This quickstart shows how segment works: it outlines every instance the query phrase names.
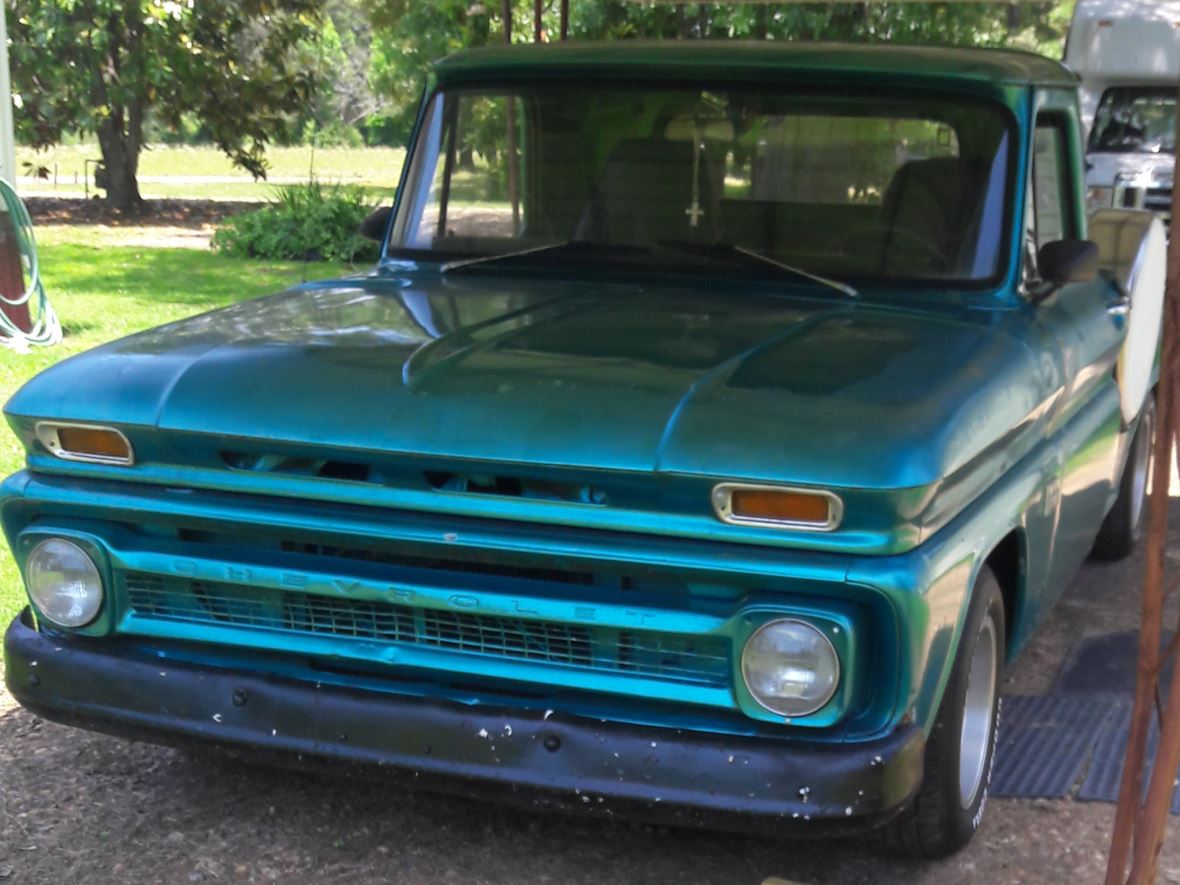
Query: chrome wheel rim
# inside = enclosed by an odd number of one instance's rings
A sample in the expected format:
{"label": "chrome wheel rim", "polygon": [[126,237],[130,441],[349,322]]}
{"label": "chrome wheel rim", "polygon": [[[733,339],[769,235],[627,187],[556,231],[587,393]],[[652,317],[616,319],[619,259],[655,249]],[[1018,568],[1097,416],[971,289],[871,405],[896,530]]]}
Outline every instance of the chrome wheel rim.
{"label": "chrome wheel rim", "polygon": [[992,736],[998,655],[995,626],[992,618],[988,616],[981,627],[971,654],[964,708],[959,755],[959,782],[961,806],[968,810],[977,798],[984,776]]}
{"label": "chrome wheel rim", "polygon": [[1134,450],[1132,454],[1134,458],[1131,493],[1132,497],[1132,531],[1136,533],[1142,520],[1150,477],[1153,451],[1154,421],[1153,413],[1146,411],[1142,419],[1134,441]]}

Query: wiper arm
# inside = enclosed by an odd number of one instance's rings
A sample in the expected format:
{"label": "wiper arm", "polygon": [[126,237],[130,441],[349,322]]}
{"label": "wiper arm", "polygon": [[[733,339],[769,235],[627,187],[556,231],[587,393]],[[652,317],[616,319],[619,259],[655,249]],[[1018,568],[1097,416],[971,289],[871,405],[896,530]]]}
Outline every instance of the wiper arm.
{"label": "wiper arm", "polygon": [[537,253],[555,250],[572,245],[574,241],[561,241],[509,252],[451,261],[443,264],[440,269],[441,273],[445,274],[453,271],[475,266],[492,263]]}
{"label": "wiper arm", "polygon": [[576,249],[622,251],[650,251],[642,247],[577,240],[567,240],[508,252],[451,261],[442,265],[440,269],[442,274],[479,266],[484,266],[514,259],[570,249]]}
{"label": "wiper arm", "polygon": [[791,275],[815,282],[835,290],[852,299],[859,299],[859,291],[850,285],[782,262],[770,256],[744,247],[726,243],[717,242],[709,244],[695,243],[687,241],[661,241],[659,245],[700,254],[706,254],[728,259],[755,263],[775,268]]}

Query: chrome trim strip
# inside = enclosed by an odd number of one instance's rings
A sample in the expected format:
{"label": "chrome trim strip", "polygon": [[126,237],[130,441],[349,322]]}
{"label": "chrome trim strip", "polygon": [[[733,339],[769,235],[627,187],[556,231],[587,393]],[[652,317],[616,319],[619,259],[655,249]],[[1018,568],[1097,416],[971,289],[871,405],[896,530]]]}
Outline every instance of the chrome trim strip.
{"label": "chrome trim strip", "polygon": [[[711,496],[712,505],[716,516],[725,523],[736,525],[749,525],[780,529],[826,532],[834,531],[843,519],[843,501],[835,494],[826,490],[762,484],[723,482],[714,486]],[[732,510],[732,494],[736,490],[783,492],[825,497],[828,502],[828,521],[822,524],[806,522],[748,517],[734,514]]]}
{"label": "chrome trim strip", "polygon": [[[61,459],[70,461],[122,466],[133,466],[135,462],[134,451],[127,436],[118,428],[106,425],[61,421],[41,421],[36,424],[34,429],[37,437],[50,453]],[[57,434],[58,428],[72,428],[103,431],[116,434],[126,446],[128,454],[126,458],[74,452],[64,449]]]}

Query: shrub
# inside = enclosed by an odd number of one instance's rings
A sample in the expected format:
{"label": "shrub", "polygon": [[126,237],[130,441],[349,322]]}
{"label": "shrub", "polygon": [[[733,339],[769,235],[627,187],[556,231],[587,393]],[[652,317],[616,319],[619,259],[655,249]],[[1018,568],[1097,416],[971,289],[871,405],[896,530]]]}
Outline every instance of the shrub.
{"label": "shrub", "polygon": [[268,206],[224,219],[211,240],[215,249],[229,255],[272,259],[323,260],[351,262],[375,260],[379,252],[377,244],[359,235],[360,223],[372,209],[360,188],[324,184],[314,181],[307,184],[276,188],[276,199]]}

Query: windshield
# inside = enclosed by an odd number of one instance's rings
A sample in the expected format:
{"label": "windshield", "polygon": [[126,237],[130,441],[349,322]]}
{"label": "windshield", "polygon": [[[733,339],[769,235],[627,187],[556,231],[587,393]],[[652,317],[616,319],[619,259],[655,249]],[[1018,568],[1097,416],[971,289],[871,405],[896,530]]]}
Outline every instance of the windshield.
{"label": "windshield", "polygon": [[[452,262],[499,254],[498,266],[585,263],[601,270],[616,266],[657,265],[707,273],[758,273],[771,265],[732,260],[739,251],[814,274],[840,279],[983,281],[997,276],[1002,252],[1010,137],[1004,114],[998,107],[961,98],[837,93],[624,87],[582,81],[487,90],[454,90],[434,97],[426,112],[393,229],[390,254]],[[571,242],[580,248],[541,248]]]}
{"label": "windshield", "polygon": [[1107,89],[1103,95],[1096,113],[1089,143],[1090,151],[1113,152],[1176,153],[1176,137],[1177,92],[1174,86],[1162,87],[1120,87]]}

